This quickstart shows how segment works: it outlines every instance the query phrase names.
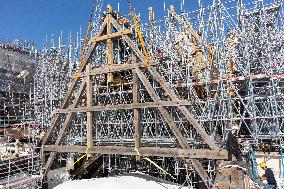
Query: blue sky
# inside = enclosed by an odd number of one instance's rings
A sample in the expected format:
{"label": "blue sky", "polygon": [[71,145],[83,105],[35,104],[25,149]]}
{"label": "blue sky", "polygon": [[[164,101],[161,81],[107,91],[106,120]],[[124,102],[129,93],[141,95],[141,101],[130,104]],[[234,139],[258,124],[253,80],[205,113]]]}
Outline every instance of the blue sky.
{"label": "blue sky", "polygon": [[[12,40],[16,38],[36,42],[38,46],[38,49],[42,49],[46,34],[49,38],[52,33],[55,37],[59,36],[61,29],[63,32],[63,40],[67,40],[70,29],[74,35],[79,29],[80,25],[82,25],[84,33],[87,24],[91,9],[93,4],[93,0],[0,0],[0,39],[3,38],[8,40]],[[153,5],[156,17],[162,16],[166,14],[163,10],[164,4],[164,0],[130,0],[134,8],[135,6],[136,13],[140,12],[143,19],[148,19],[148,7]],[[115,10],[117,9],[118,1],[120,5],[120,11],[124,14],[129,13],[129,8],[126,0],[105,0],[104,5],[104,10],[107,4],[111,4]],[[174,4],[178,13],[180,10],[180,4],[182,0],[165,0],[166,7],[168,8],[170,4]],[[186,9],[195,9],[197,5],[197,0],[184,0]],[[212,0],[202,0],[206,4]]]}

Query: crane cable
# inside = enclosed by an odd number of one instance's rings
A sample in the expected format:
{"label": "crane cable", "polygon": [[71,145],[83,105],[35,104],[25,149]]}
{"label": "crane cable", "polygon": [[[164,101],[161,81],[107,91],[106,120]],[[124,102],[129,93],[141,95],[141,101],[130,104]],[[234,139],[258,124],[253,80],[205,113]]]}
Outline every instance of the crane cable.
{"label": "crane cable", "polygon": [[[92,19],[92,14],[91,14],[89,19],[86,33],[84,41],[84,45],[82,50],[82,54],[81,55],[79,68],[82,66],[85,53],[87,45],[88,40],[91,27]],[[79,77],[79,75],[78,70],[75,74],[76,79],[80,78]]]}
{"label": "crane cable", "polygon": [[140,42],[142,46],[143,51],[145,58],[145,62],[144,66],[146,69],[149,65],[149,59],[147,51],[145,45],[141,31],[139,27],[139,24],[133,9],[131,5],[129,0],[127,0],[130,10],[130,13],[133,19],[134,24],[135,28],[136,31]]}

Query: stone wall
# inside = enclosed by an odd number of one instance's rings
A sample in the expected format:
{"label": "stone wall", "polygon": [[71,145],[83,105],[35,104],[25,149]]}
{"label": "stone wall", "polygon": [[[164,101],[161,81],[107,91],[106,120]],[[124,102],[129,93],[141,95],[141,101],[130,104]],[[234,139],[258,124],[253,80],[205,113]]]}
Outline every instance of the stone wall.
{"label": "stone wall", "polygon": [[0,91],[8,91],[22,93],[28,93],[32,87],[33,85],[33,78],[36,66],[36,61],[35,57],[26,53],[16,52],[18,51],[12,51],[5,49],[0,48]]}

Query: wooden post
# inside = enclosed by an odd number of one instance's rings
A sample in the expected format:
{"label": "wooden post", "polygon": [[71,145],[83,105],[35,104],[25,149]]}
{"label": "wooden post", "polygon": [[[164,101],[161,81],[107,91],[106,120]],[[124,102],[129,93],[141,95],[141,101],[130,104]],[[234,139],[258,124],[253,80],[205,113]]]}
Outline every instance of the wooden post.
{"label": "wooden post", "polygon": [[[135,148],[139,149],[141,146],[141,137],[140,120],[140,110],[138,108],[134,108],[136,109],[133,109],[134,113],[134,119],[133,123],[135,131]],[[139,96],[138,89],[138,85],[139,79],[136,73],[135,69],[132,70],[133,80],[133,99],[133,103],[138,103]],[[140,160],[139,156],[136,156],[136,159],[139,160]]]}
{"label": "wooden post", "polygon": [[[110,67],[113,63],[114,58],[113,51],[113,46],[112,39],[107,39],[107,45],[108,54],[107,56],[108,64]],[[107,35],[113,34],[112,33],[112,26],[110,15],[112,11],[112,7],[109,5],[107,5],[107,19],[106,17],[107,21]],[[108,73],[107,76],[107,80],[108,82],[112,82],[113,80],[113,73]]]}
{"label": "wooden post", "polygon": [[[86,90],[87,104],[87,108],[91,108],[93,105],[93,89],[92,82],[90,74],[91,68],[91,64],[89,63],[86,68]],[[87,111],[87,146],[92,146],[93,144],[93,112],[91,111]],[[92,154],[87,154],[87,157],[92,157]]]}

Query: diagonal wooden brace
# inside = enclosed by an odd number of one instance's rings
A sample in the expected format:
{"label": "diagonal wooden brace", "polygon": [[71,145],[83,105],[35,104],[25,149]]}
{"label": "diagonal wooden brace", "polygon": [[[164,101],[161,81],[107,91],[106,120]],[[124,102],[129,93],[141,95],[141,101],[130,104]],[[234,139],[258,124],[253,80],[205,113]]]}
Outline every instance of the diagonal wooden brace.
{"label": "diagonal wooden brace", "polygon": [[[68,87],[68,90],[65,96],[62,104],[61,109],[66,108],[66,107],[71,96],[75,89],[76,84],[78,83],[78,79],[74,78]],[[91,44],[91,45],[85,58],[84,59],[82,64],[79,69],[78,73],[81,74],[82,74],[85,69],[88,62],[97,44],[96,42],[92,43]],[[45,136],[43,139],[43,144],[47,144],[46,143],[52,131],[59,120],[60,116],[61,115],[55,115]],[[101,36],[106,26],[106,24],[107,22],[105,18],[104,21],[98,32],[97,36]]]}
{"label": "diagonal wooden brace", "polygon": [[[60,132],[56,140],[55,145],[59,145],[62,141],[65,133],[72,120],[72,119],[75,114],[74,112],[71,112],[66,115],[66,118],[60,130]],[[76,107],[79,102],[79,99],[81,99],[81,97],[86,87],[86,82],[83,80],[81,84],[79,89],[78,94],[76,97],[75,101],[74,101],[72,106],[73,108]],[[52,152],[49,157],[45,166],[45,169],[44,176],[47,176],[47,174],[56,156],[56,152]]]}
{"label": "diagonal wooden brace", "polygon": [[[78,81],[75,77],[70,84],[68,88],[68,90],[65,96],[62,104],[61,109],[66,108],[66,107],[68,104],[69,100],[75,89],[75,87],[78,82]],[[59,120],[60,116],[61,115],[55,115],[52,122],[51,121],[50,127],[49,127],[45,136],[43,139],[42,143],[45,145],[52,131]],[[90,58],[93,51],[95,47],[95,43],[94,45],[93,43],[88,52],[88,54],[85,60],[79,70],[79,74],[82,73],[85,68],[87,64],[87,62]]]}
{"label": "diagonal wooden brace", "polygon": [[[170,127],[181,146],[182,148],[186,149],[190,149],[190,147],[188,144],[186,139],[179,130],[174,122],[174,121],[171,116],[164,107],[160,107],[158,108],[166,122],[169,126]],[[160,100],[154,89],[149,82],[146,77],[139,68],[136,68],[135,70],[137,75],[150,95],[154,102],[156,102]],[[193,165],[200,176],[207,187],[208,188],[209,187],[208,183],[210,179],[210,178],[206,172],[203,168],[201,164],[198,160],[186,159],[187,162],[191,161],[192,165]]]}
{"label": "diagonal wooden brace", "polygon": [[[185,116],[186,118],[192,125],[205,141],[209,146],[212,149],[219,150],[220,148],[215,144],[214,140],[210,138],[210,137],[206,132],[205,130],[188,110],[185,106],[178,106],[178,107]],[[165,81],[156,70],[154,67],[151,66],[147,68],[150,72],[160,84],[162,87],[171,98],[173,100],[179,100],[178,96],[175,94],[173,90],[169,87]],[[125,34],[122,38],[131,48],[140,59],[145,62],[145,57],[143,54],[137,47],[130,38],[126,35]],[[119,25],[113,18],[114,17],[110,17],[110,22],[111,20],[112,24],[118,31],[122,31],[122,29]],[[156,94],[155,91],[153,95]]]}
{"label": "diagonal wooden brace", "polygon": [[[216,144],[212,138],[207,134],[205,130],[198,122],[185,106],[178,106],[178,107],[185,117],[192,125],[204,140],[207,143],[211,149],[216,150],[220,150],[220,149]],[[174,92],[167,84],[166,82],[162,77],[157,71],[155,68],[150,66],[148,69],[150,72],[154,77],[160,84],[161,86],[166,92],[170,97],[173,100],[177,100],[179,99],[177,95]]]}

